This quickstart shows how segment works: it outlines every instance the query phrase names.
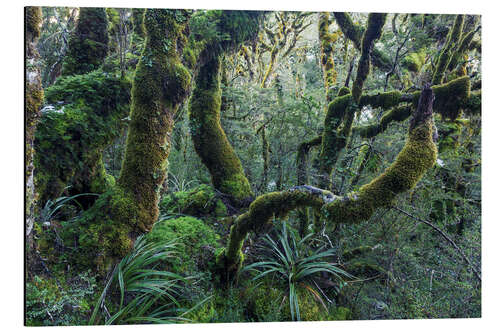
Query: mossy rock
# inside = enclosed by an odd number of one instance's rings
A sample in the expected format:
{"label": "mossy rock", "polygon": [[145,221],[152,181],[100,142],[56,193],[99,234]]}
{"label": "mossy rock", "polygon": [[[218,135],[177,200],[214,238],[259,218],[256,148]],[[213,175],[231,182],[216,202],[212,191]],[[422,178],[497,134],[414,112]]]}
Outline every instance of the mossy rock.
{"label": "mossy rock", "polygon": [[217,247],[219,236],[208,226],[201,220],[191,217],[183,217],[161,221],[156,223],[150,233],[146,236],[148,240],[165,242],[174,241],[177,243],[176,249],[178,253],[175,257],[165,260],[165,269],[171,271],[178,273],[192,273],[201,270],[206,270],[213,258]]}
{"label": "mossy rock", "polygon": [[176,192],[165,197],[160,203],[160,210],[162,214],[182,214],[199,217],[204,217],[208,216],[217,217],[227,216],[227,211],[226,207],[220,199],[216,197],[214,189],[207,185],[203,184],[191,190]]}

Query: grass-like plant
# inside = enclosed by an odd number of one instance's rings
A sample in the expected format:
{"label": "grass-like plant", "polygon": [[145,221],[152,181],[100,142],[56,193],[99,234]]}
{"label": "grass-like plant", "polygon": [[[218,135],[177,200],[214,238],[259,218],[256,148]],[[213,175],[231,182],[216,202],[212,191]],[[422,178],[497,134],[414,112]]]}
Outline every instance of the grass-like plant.
{"label": "grass-like plant", "polygon": [[[92,193],[82,193],[77,195],[69,196],[62,196],[55,199],[54,200],[48,199],[44,206],[40,212],[39,216],[39,220],[42,224],[47,222],[50,223],[57,215],[61,209],[67,205],[72,202],[79,206],[80,210],[82,207],[79,202],[75,199],[82,196],[98,196],[98,194]],[[70,187],[66,187],[63,191],[69,188]]]}
{"label": "grass-like plant", "polygon": [[326,308],[325,304],[322,299],[325,294],[319,286],[317,279],[321,274],[329,276],[342,285],[345,279],[353,278],[354,277],[327,259],[332,258],[334,254],[334,249],[325,249],[325,247],[320,247],[313,250],[308,244],[312,239],[313,233],[310,234],[301,239],[293,233],[289,233],[287,225],[283,222],[283,228],[276,241],[268,233],[264,238],[264,243],[263,250],[261,257],[262,261],[254,263],[245,267],[243,271],[253,271],[258,273],[252,280],[258,280],[270,275],[280,280],[287,286],[286,294],[288,294],[291,318],[293,320],[301,321],[299,305],[298,289],[302,288],[307,291]]}
{"label": "grass-like plant", "polygon": [[[181,314],[179,299],[183,283],[190,279],[174,273],[156,269],[162,260],[175,255],[175,241],[165,242],[151,242],[141,235],[134,244],[134,249],[117,264],[102,293],[96,305],[89,321],[90,325],[100,324],[99,313],[105,316],[104,325],[117,324],[171,323],[185,321],[183,317],[188,311]],[[113,314],[109,313],[105,303],[106,297],[111,298],[114,296],[119,306]],[[119,291],[113,295],[112,291]]]}

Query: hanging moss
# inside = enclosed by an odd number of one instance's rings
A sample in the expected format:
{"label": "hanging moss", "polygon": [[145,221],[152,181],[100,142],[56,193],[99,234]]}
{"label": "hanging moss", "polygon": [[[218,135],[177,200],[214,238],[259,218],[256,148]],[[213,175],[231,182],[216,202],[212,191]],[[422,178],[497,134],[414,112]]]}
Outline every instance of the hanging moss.
{"label": "hanging moss", "polygon": [[451,59],[459,44],[461,37],[463,28],[464,20],[464,15],[457,15],[454,21],[453,27],[448,34],[446,43],[439,55],[436,67],[433,74],[432,83],[434,85],[441,84],[443,81],[445,72],[449,64]]}
{"label": "hanging moss", "polygon": [[[42,115],[35,137],[35,145],[36,149],[35,164],[37,169],[35,178],[40,195],[40,201],[43,205],[48,200],[59,196],[65,187],[70,186],[70,194],[85,193],[103,193],[113,181],[111,176],[106,174],[102,160],[102,152],[108,146],[121,134],[126,122],[123,120],[129,112],[130,84],[128,80],[115,77],[111,74],[99,70],[85,74],[58,78],[55,84],[46,89],[45,103],[53,106],[54,110],[47,111]],[[80,201],[87,207],[92,203],[94,197],[80,197]]]}
{"label": "hanging moss", "polygon": [[218,190],[232,197],[237,205],[254,194],[245,175],[240,161],[232,148],[220,123],[221,90],[220,85],[220,56],[206,56],[210,58],[202,65],[196,78],[196,85],[191,98],[189,106],[190,133],[197,153],[211,174],[214,187]]}
{"label": "hanging moss", "polygon": [[326,206],[324,214],[326,219],[334,224],[343,223],[356,223],[369,219],[378,207],[389,207],[397,194],[407,191],[414,187],[427,170],[434,165],[438,151],[433,141],[433,130],[432,108],[433,94],[431,89],[426,89],[422,95],[418,108],[411,123],[407,141],[402,150],[398,155],[395,161],[384,173],[360,188],[358,192],[352,193],[344,200],[337,200]]}
{"label": "hanging moss", "polygon": [[62,75],[84,74],[97,69],[102,63],[108,52],[108,22],[106,12],[104,8],[88,8],[84,7],[80,8],[78,21],[75,30],[71,35],[68,44],[68,50],[63,62]]}
{"label": "hanging moss", "polygon": [[160,212],[163,214],[184,214],[199,217],[208,217],[206,216],[221,217],[227,215],[227,210],[221,199],[216,197],[214,190],[208,185],[203,184],[193,189],[188,191],[175,192],[165,197],[160,203]]}

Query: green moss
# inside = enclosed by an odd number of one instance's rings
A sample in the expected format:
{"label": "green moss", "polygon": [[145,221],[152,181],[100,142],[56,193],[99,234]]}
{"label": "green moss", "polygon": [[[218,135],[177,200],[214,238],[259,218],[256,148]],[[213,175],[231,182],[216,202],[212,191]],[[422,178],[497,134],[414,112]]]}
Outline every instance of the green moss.
{"label": "green moss", "polygon": [[320,43],[320,57],[323,73],[323,78],[325,90],[327,98],[327,103],[329,103],[332,99],[330,92],[330,90],[334,85],[336,81],[337,76],[337,72],[335,71],[335,67],[333,54],[334,50],[334,44],[337,40],[339,36],[339,33],[331,33],[328,31],[329,27],[329,15],[328,11],[319,13],[318,26],[318,36]]}
{"label": "green moss", "polygon": [[402,95],[400,91],[390,91],[388,92],[384,92],[372,95],[363,95],[360,100],[359,104],[364,106],[367,105],[371,105],[374,109],[379,107],[383,109],[388,109],[392,107],[397,106],[401,101]]}
{"label": "green moss", "polygon": [[290,211],[302,207],[309,207],[321,208],[325,202],[332,201],[334,197],[331,192],[307,186],[298,186],[286,191],[268,193],[260,196],[251,203],[247,212],[238,217],[231,228],[227,247],[224,253],[220,255],[219,264],[226,269],[222,271],[234,278],[234,274],[238,271],[242,261],[242,257],[241,248],[246,237],[250,231],[260,231],[264,230],[270,226],[273,218],[283,218],[287,216]]}
{"label": "green moss", "polygon": [[358,134],[364,138],[371,138],[385,131],[390,123],[394,121],[403,121],[408,118],[411,114],[412,108],[411,106],[397,106],[383,114],[382,118],[381,118],[379,123],[361,126],[353,128],[353,132]]}
{"label": "green moss", "polygon": [[132,98],[130,120],[124,159],[119,179],[117,184],[133,196],[137,203],[138,210],[136,214],[143,217],[142,221],[143,231],[149,231],[158,217],[159,192],[166,176],[171,143],[170,138],[173,127],[174,116],[180,105],[186,98],[189,90],[191,77],[188,71],[182,64],[178,47],[185,42],[184,30],[191,12],[181,10],[147,9],[145,15],[145,26],[147,34],[144,50],[136,69],[132,90]]}
{"label": "green moss", "polygon": [[464,22],[464,15],[457,15],[454,21],[453,27],[450,30],[448,34],[446,43],[439,55],[436,67],[433,74],[432,83],[434,85],[441,84],[443,81],[445,72],[448,66],[455,51],[457,50],[462,33]]}
{"label": "green moss", "polygon": [[134,33],[143,38],[145,37],[146,33],[144,25],[144,16],[145,10],[142,8],[133,8],[132,11],[132,19],[133,29]]}
{"label": "green moss", "polygon": [[371,51],[376,40],[379,39],[382,33],[382,29],[386,19],[387,14],[375,13],[370,13],[368,16],[367,28],[363,35],[361,46],[361,55],[358,64],[357,74],[353,84],[352,93],[353,98],[356,103],[359,103],[361,97],[363,85],[370,71],[370,59]]}
{"label": "green moss", "polygon": [[196,79],[196,85],[191,98],[189,108],[189,117],[190,133],[197,153],[211,174],[213,184],[216,189],[232,197],[236,205],[253,195],[250,185],[245,175],[240,161],[232,148],[220,123],[221,92],[220,83],[220,56],[216,56],[205,54],[208,59],[201,67]]}
{"label": "green moss", "polygon": [[71,35],[68,44],[68,50],[63,63],[62,72],[62,76],[87,73],[97,69],[102,63],[108,52],[108,19],[104,8],[85,8],[80,8],[78,21],[75,29]]}
{"label": "green moss", "polygon": [[339,97],[350,94],[351,92],[349,88],[345,86],[344,86],[339,89],[338,94],[337,96]]}
{"label": "green moss", "polygon": [[160,210],[162,214],[177,213],[200,217],[211,216],[216,217],[227,216],[227,208],[220,199],[216,197],[214,190],[209,186],[203,184],[191,190],[182,192],[176,192],[169,195],[160,202]]}
{"label": "green moss", "polygon": [[[36,172],[35,176],[36,184],[39,189],[41,203],[58,196],[65,187],[71,186],[70,192],[74,194],[79,193],[103,193],[112,180],[105,172],[102,160],[102,152],[109,145],[122,133],[125,123],[122,119],[126,117],[129,111],[130,87],[130,82],[125,79],[116,78],[111,74],[98,70],[87,74],[64,77],[57,80],[55,84],[46,89],[45,99],[46,103],[61,109],[57,111],[46,111],[41,118],[35,136],[35,160]],[[92,199],[89,197],[81,197],[81,200]]]}
{"label": "green moss", "polygon": [[[362,49],[362,39],[364,31],[364,28],[354,23],[348,13],[340,12],[335,12],[334,15],[337,23],[341,29],[344,35],[352,41],[357,49],[360,50]],[[391,70],[392,63],[390,58],[384,53],[380,49],[375,48],[372,52],[371,57],[374,65],[386,72]]]}
{"label": "green moss", "polygon": [[338,140],[339,142],[337,131],[348,109],[353,104],[352,95],[348,94],[336,98],[329,104],[327,113],[325,117],[324,125],[324,129],[322,141],[321,150],[319,157],[320,165],[320,169],[322,173],[328,176],[336,161],[336,157],[338,150]]}
{"label": "green moss", "polygon": [[166,242],[175,241],[178,254],[174,257],[165,260],[165,270],[178,273],[192,274],[205,268],[218,245],[217,241],[219,237],[216,233],[201,220],[191,217],[180,217],[180,218],[165,220],[156,223],[150,233],[146,236],[148,240]]}
{"label": "green moss", "polygon": [[433,166],[436,160],[437,150],[432,138],[433,128],[434,127],[432,119],[428,119],[415,128],[410,130],[406,144],[398,155],[395,161],[384,173],[360,188],[359,192],[353,193],[345,200],[338,200],[328,205],[325,210],[325,218],[335,224],[340,223],[356,223],[369,219],[377,208],[382,207],[389,207],[397,194],[407,191],[415,186],[420,179],[429,168]]}
{"label": "green moss", "polygon": [[133,246],[133,235],[137,235],[141,229],[141,218],[136,215],[137,208],[134,199],[118,187],[113,187],[98,197],[94,204],[77,219],[73,221],[64,222],[60,234],[67,247],[73,249],[67,256],[68,261],[81,269],[91,268],[100,274],[107,274],[115,262],[127,254]]}
{"label": "green moss", "polygon": [[40,29],[42,21],[42,12],[41,7],[25,7],[25,25],[26,33],[33,37],[34,38],[38,38],[40,35]]}
{"label": "green moss", "polygon": [[[466,104],[470,94],[470,80],[467,75],[441,85],[435,86],[432,87],[435,94],[435,100],[433,106],[435,112],[440,114],[445,119],[454,120],[459,116],[464,104]],[[416,103],[417,98],[413,99]]]}
{"label": "green moss", "polygon": [[418,52],[414,52],[410,53],[403,58],[401,64],[402,66],[412,72],[419,73],[425,63],[425,53],[423,49],[422,51]]}

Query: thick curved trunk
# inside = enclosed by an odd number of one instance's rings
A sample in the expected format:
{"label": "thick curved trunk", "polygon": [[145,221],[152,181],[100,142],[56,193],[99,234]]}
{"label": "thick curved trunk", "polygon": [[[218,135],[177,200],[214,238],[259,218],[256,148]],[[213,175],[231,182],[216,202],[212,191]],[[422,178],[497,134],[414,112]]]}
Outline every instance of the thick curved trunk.
{"label": "thick curved trunk", "polygon": [[221,98],[220,75],[221,58],[219,54],[211,55],[209,50],[205,50],[201,57],[206,59],[201,66],[195,80],[195,85],[189,105],[189,116],[190,132],[196,152],[210,172],[213,184],[216,189],[230,197],[233,205],[239,206],[247,199],[252,197],[253,193],[240,161],[221,126],[220,119]]}

